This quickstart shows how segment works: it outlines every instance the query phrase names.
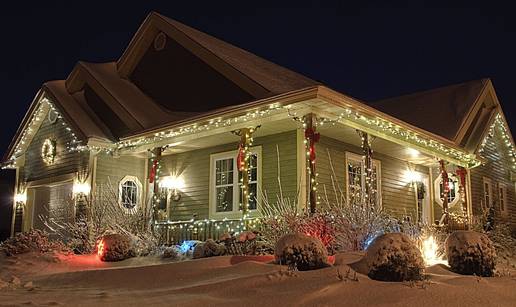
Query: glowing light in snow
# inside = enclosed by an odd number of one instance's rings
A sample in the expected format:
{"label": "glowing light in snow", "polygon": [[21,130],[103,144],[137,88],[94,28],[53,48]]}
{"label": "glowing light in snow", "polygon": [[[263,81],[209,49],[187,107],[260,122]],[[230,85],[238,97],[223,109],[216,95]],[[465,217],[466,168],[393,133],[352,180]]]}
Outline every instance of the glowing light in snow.
{"label": "glowing light in snow", "polygon": [[196,243],[196,241],[184,241],[180,246],[179,248],[182,253],[185,253],[192,249]]}
{"label": "glowing light in snow", "polygon": [[103,240],[100,240],[97,246],[97,253],[98,257],[102,258],[104,254],[105,248],[105,244]]}
{"label": "glowing light in snow", "polygon": [[432,236],[427,237],[429,238],[424,239],[422,243],[421,250],[425,263],[427,266],[431,266],[437,264],[443,264],[448,265],[447,261],[442,259],[442,258],[438,253],[438,245],[434,237]]}

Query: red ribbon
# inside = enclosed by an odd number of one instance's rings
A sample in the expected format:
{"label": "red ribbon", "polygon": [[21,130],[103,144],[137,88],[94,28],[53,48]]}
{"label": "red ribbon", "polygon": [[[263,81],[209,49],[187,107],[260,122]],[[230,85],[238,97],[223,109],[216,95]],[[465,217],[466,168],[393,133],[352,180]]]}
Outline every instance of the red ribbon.
{"label": "red ribbon", "polygon": [[320,138],[320,134],[315,132],[313,128],[309,127],[305,129],[305,136],[309,141],[309,158],[311,162],[315,161],[316,156],[315,151],[315,143],[319,142]]}
{"label": "red ribbon", "polygon": [[153,162],[153,165],[150,171],[149,179],[149,183],[153,183],[155,179],[157,169],[158,161],[156,158]]}
{"label": "red ribbon", "polygon": [[456,170],[456,173],[458,177],[459,175],[461,186],[464,187],[465,187],[466,183],[466,178],[467,172],[465,168],[461,167],[460,168]]}
{"label": "red ribbon", "polygon": [[450,189],[449,188],[449,180],[448,173],[447,173],[445,168],[444,161],[442,160],[440,160],[440,164],[441,172],[443,183],[444,191],[445,193],[449,193]]}

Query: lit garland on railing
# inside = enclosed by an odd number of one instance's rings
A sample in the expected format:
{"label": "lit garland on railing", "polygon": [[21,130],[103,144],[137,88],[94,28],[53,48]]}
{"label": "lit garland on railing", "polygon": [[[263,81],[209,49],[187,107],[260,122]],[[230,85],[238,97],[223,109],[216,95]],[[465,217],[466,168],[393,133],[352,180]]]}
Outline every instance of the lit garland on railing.
{"label": "lit garland on railing", "polygon": [[[241,232],[248,230],[256,229],[260,221],[260,218],[248,218],[233,219],[229,219],[225,218],[221,220],[208,219],[198,220],[191,219],[189,220],[160,222],[156,223],[156,226],[159,227],[167,228],[171,230],[183,230],[192,231],[192,233],[197,234],[206,230],[213,225],[213,230],[222,232],[233,233],[237,235]],[[217,237],[212,239],[218,239]]]}
{"label": "lit garland on railing", "polygon": [[480,155],[482,155],[489,140],[494,137],[495,129],[497,129],[501,133],[501,137],[504,144],[507,149],[507,153],[510,160],[511,160],[512,164],[511,168],[516,171],[516,151],[515,146],[506,126],[502,118],[501,114],[497,114],[493,123],[490,127],[488,133],[482,142],[478,151]]}

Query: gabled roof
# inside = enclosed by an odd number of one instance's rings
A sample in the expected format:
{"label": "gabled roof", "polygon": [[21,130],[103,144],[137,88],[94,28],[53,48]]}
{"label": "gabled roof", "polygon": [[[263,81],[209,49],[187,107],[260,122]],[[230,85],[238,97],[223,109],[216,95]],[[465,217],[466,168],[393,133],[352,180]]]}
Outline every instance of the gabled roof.
{"label": "gabled roof", "polygon": [[256,99],[268,97],[321,84],[320,83],[293,71],[264,59],[254,54],[225,42],[219,39],[185,25],[177,21],[152,11],[142,24],[122,56],[117,62],[120,73],[123,77],[127,77],[143,54],[145,50],[149,47],[157,33],[162,32],[173,39],[231,80],[237,83]]}
{"label": "gabled roof", "polygon": [[454,142],[458,141],[457,136],[471,110],[478,101],[487,86],[490,82],[489,79],[482,79],[414,93],[373,102],[368,102],[369,105],[379,110],[413,125],[446,138]]}

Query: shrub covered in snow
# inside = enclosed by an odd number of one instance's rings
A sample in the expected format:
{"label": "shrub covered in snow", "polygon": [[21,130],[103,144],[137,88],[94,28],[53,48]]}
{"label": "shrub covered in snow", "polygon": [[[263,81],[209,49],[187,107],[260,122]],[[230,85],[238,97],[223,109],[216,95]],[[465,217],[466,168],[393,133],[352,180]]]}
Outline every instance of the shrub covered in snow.
{"label": "shrub covered in snow", "polygon": [[456,231],[449,235],[445,242],[448,261],[451,270],[457,273],[466,275],[493,276],[496,262],[496,252],[493,243],[486,234],[484,234],[472,231]]}
{"label": "shrub covered in snow", "polygon": [[256,255],[260,246],[264,242],[259,241],[258,234],[252,231],[244,231],[237,235],[233,233],[225,233],[220,236],[219,240],[225,247],[225,253],[232,255]]}
{"label": "shrub covered in snow", "polygon": [[162,258],[165,258],[175,260],[180,258],[180,253],[179,248],[175,246],[170,246],[172,247],[165,247],[162,252]]}
{"label": "shrub covered in snow", "polygon": [[121,234],[113,233],[115,234],[107,234],[102,236],[99,241],[97,245],[97,251],[99,258],[103,261],[120,261],[132,257],[136,256],[133,242],[130,236]]}
{"label": "shrub covered in snow", "polygon": [[50,240],[47,233],[43,231],[39,230],[33,230],[23,233],[18,233],[13,237],[8,239],[0,244],[0,252],[4,253],[8,256],[25,253],[32,252],[37,252],[42,253],[56,251],[58,252],[67,251],[64,245],[59,242],[53,241]]}
{"label": "shrub covered in snow", "polygon": [[277,262],[299,270],[309,270],[321,268],[327,266],[328,257],[326,248],[319,239],[299,233],[286,234],[278,240],[275,249],[275,257]]}
{"label": "shrub covered in snow", "polygon": [[225,246],[221,244],[217,243],[213,240],[211,239],[206,240],[208,241],[198,243],[194,248],[193,253],[193,258],[195,259],[209,257],[217,256],[221,256],[225,254],[226,250]]}
{"label": "shrub covered in snow", "polygon": [[369,246],[366,252],[365,260],[368,268],[368,276],[373,279],[384,281],[394,281],[421,280],[424,269],[424,262],[420,250],[407,235],[400,233],[389,233],[377,237]]}

